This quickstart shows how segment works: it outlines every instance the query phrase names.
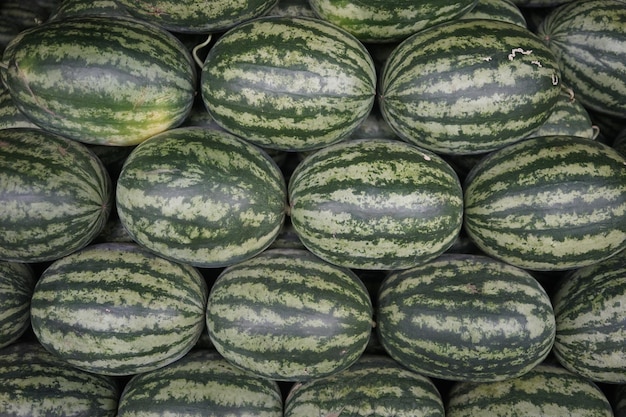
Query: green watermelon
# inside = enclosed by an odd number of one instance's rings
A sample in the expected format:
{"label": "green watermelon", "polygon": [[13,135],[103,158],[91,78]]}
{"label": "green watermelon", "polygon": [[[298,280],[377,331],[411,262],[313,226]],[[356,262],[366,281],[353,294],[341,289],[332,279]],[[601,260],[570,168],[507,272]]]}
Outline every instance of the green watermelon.
{"label": "green watermelon", "polygon": [[553,345],[555,334],[555,319],[549,296],[539,283],[529,272],[486,256],[466,254],[445,254],[430,262],[417,267],[389,274],[380,286],[377,299],[377,329],[381,343],[389,355],[407,368],[427,376],[451,381],[496,381],[517,377],[527,372],[546,358]]}
{"label": "green watermelon", "polygon": [[265,417],[282,417],[283,404],[280,389],[276,381],[255,376],[230,364],[216,352],[211,350],[193,350],[178,361],[158,369],[133,376],[126,384],[120,398],[117,417],[158,417],[173,416],[182,417],[215,416],[244,417],[248,416]]}
{"label": "green watermelon", "polygon": [[244,1],[212,0],[208,2],[204,0],[145,0],[141,1],[129,0],[116,0],[121,4],[125,6],[131,14],[139,18],[159,25],[172,32],[181,33],[211,33],[222,32],[253,18],[263,15],[275,5],[279,0],[248,0]]}
{"label": "green watermelon", "polygon": [[585,138],[570,136],[543,136],[522,141],[490,154],[479,162],[465,178],[465,230],[480,249],[490,255],[520,267],[533,270],[565,270],[589,265],[609,257],[626,248],[626,158],[607,145]]}
{"label": "green watermelon", "polygon": [[564,367],[596,382],[616,384],[626,383],[626,352],[623,345],[626,340],[626,252],[623,251],[613,257],[573,271],[561,279],[554,291],[553,302],[556,321],[556,336],[554,348],[555,356]]}
{"label": "green watermelon", "polygon": [[28,328],[30,324],[30,302],[37,278],[33,269],[30,265],[22,263],[0,261],[0,349],[17,341],[24,333]]}
{"label": "green watermelon", "polygon": [[0,211],[0,259],[9,261],[30,263],[51,261],[71,253],[87,245],[104,227],[113,203],[111,179],[101,161],[85,145],[41,129],[24,127],[0,130],[0,200],[2,207]]}
{"label": "green watermelon", "polygon": [[115,417],[120,390],[116,380],[108,376],[98,375],[75,368],[44,349],[40,344],[33,342],[18,342],[0,350],[0,415],[8,417],[41,417],[45,416],[82,417]]}
{"label": "green watermelon", "polygon": [[537,33],[557,57],[564,81],[573,88],[578,98],[585,106],[605,114],[623,118],[626,117],[626,37],[626,9],[622,0],[573,0],[551,10],[538,27]]}
{"label": "green watermelon", "polygon": [[103,243],[93,245],[58,260],[45,269],[35,287],[31,302],[31,319],[33,331],[40,343],[49,351],[73,366],[96,374],[126,376],[153,370],[180,359],[194,346],[203,329],[207,294],[207,285],[203,277],[195,268],[163,259],[134,244],[122,243]]}
{"label": "green watermelon", "polygon": [[538,365],[525,374],[518,377],[496,382],[480,382],[466,381],[453,384],[446,400],[446,417],[562,417],[566,416],[577,417],[613,417],[610,404],[604,392],[593,382],[552,363],[547,362]]}
{"label": "green watermelon", "polygon": [[450,166],[440,157],[433,153],[402,141],[387,139],[364,139],[345,141],[328,146],[310,155],[296,167],[288,185],[291,221],[302,242],[311,252],[332,263],[351,268],[386,270],[408,268],[435,258],[449,248],[454,242],[461,228],[463,207],[461,186],[458,178]]}
{"label": "green watermelon", "polygon": [[559,67],[551,50],[533,32],[517,24],[491,19],[456,19],[421,31],[406,39],[391,52],[381,75],[379,98],[382,114],[400,137],[407,141],[442,154],[474,154],[492,151],[519,140],[538,127],[549,117],[561,91]]}
{"label": "green watermelon", "polygon": [[274,161],[264,152],[255,146],[226,132],[213,129],[196,127],[183,127],[169,130],[153,137],[137,146],[126,160],[117,183],[117,210],[121,222],[136,242],[166,258],[200,267],[222,267],[252,257],[267,248],[277,236],[285,217],[286,207],[286,189],[284,177]]}
{"label": "green watermelon", "polygon": [[124,146],[137,144],[151,136],[178,125],[185,119],[193,104],[196,84],[196,72],[190,53],[174,35],[154,25],[121,16],[83,16],[70,19],[56,19],[22,32],[6,47],[1,63],[6,69],[2,71],[3,79],[16,105],[31,121],[49,131],[86,143]]}
{"label": "green watermelon", "polygon": [[391,417],[395,416],[414,417],[444,417],[444,410],[441,395],[431,380],[424,376],[406,369],[387,356],[366,354],[347,369],[329,376],[302,383],[296,383],[290,389],[286,398],[284,417],[341,416],[367,417],[372,416]]}
{"label": "green watermelon", "polygon": [[477,0],[429,0],[393,2],[374,0],[365,0],[357,2],[349,2],[338,0],[309,0],[311,7],[320,18],[328,21],[346,30],[363,42],[389,42],[400,41],[409,36],[426,28],[459,18],[474,8]]}
{"label": "green watermelon", "polygon": [[280,381],[304,381],[329,375],[348,367],[358,359],[367,346],[372,327],[372,304],[366,288],[353,271],[327,263],[304,249],[271,249],[253,258],[227,267],[218,277],[210,291],[206,315],[206,321],[210,338],[217,351],[233,364],[256,375]]}
{"label": "green watermelon", "polygon": [[201,82],[202,99],[217,124],[234,134],[263,147],[293,151],[302,151],[320,148],[348,137],[367,116],[373,106],[376,89],[376,75],[371,57],[363,45],[349,33],[325,21],[302,17],[280,16],[266,16],[236,26],[219,38],[210,50],[202,67]]}

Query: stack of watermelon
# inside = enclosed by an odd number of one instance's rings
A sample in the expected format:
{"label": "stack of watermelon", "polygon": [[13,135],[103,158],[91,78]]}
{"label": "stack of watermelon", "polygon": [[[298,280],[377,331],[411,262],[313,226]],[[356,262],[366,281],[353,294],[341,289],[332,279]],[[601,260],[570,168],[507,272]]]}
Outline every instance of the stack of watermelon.
{"label": "stack of watermelon", "polygon": [[13,1],[0,5],[0,83],[0,416],[449,416],[626,416],[626,3],[622,0],[438,0],[400,2],[317,0],[252,0],[245,2],[182,0],[66,0],[52,5],[40,0],[33,9]]}

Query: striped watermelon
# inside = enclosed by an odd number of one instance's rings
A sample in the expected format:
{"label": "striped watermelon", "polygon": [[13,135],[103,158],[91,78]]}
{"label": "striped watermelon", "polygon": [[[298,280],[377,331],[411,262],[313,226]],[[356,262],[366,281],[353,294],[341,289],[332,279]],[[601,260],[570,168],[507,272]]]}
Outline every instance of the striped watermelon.
{"label": "striped watermelon", "polygon": [[584,138],[569,136],[548,136],[528,139],[491,154],[476,165],[466,178],[465,191],[465,228],[468,234],[483,251],[490,255],[520,267],[535,270],[563,270],[585,266],[609,257],[626,248],[626,158],[606,145]]}
{"label": "striped watermelon", "polygon": [[319,17],[345,29],[363,42],[388,42],[399,41],[419,31],[443,22],[451,21],[464,15],[476,6],[476,0],[441,0],[390,2],[385,2],[378,0],[367,0],[356,2],[348,2],[340,0],[310,0],[309,2],[312,8]]}
{"label": "striped watermelon", "polygon": [[577,417],[613,417],[610,404],[605,394],[595,383],[552,363],[546,362],[537,366],[524,375],[504,381],[494,382],[457,382],[450,389],[446,403],[446,417],[562,417],[566,416]]}
{"label": "striped watermelon", "polygon": [[0,81],[0,129],[4,129],[20,127],[26,127],[37,128],[38,126],[33,123],[18,109],[13,100],[8,89]]}
{"label": "striped watermelon", "polygon": [[206,318],[209,335],[216,349],[231,363],[256,375],[280,381],[302,381],[326,376],[346,368],[355,362],[365,350],[372,328],[372,304],[367,290],[353,271],[327,263],[303,249],[271,249],[253,258],[228,267],[219,276],[212,287],[209,297]]}
{"label": "striped watermelon", "polygon": [[30,324],[30,301],[37,278],[32,267],[28,264],[12,262],[0,261],[0,349],[13,343],[19,339],[27,329]]}
{"label": "striped watermelon", "polygon": [[444,410],[440,393],[429,378],[410,371],[401,366],[392,359],[383,355],[364,355],[348,369],[329,376],[302,383],[297,383],[292,386],[285,401],[285,410],[284,417],[339,416],[367,417],[372,416],[390,417],[394,416],[417,417],[444,417]]}
{"label": "striped watermelon", "polygon": [[219,0],[144,0],[140,1],[130,0],[116,0],[127,8],[129,12],[139,18],[159,25],[170,31],[178,33],[210,33],[221,32],[248,20],[263,15],[275,5],[279,0],[251,0],[241,1]]}
{"label": "striped watermelon", "polygon": [[291,221],[303,244],[315,254],[332,263],[350,268],[369,269],[403,269],[425,262],[441,254],[453,244],[461,228],[463,207],[461,185],[452,168],[435,154],[402,141],[386,139],[364,139],[346,141],[331,145],[312,154],[296,167],[288,185]]}
{"label": "striped watermelon", "polygon": [[111,377],[93,374],[73,367],[48,352],[39,344],[32,342],[19,342],[0,350],[0,415],[8,417],[41,417],[45,416],[74,417],[115,417],[119,395],[118,383]]}
{"label": "striped watermelon", "polygon": [[626,383],[626,353],[624,346],[626,339],[626,252],[621,252],[615,256],[603,261],[576,270],[562,278],[555,290],[553,301],[556,323],[556,336],[554,348],[555,356],[564,367],[596,382],[618,384]]}
{"label": "striped watermelon", "polygon": [[283,404],[280,390],[277,382],[268,379],[255,376],[231,365],[215,351],[205,350],[194,350],[178,361],[159,369],[133,376],[127,383],[120,398],[117,417],[154,417],[175,416],[180,417],[203,416],[218,416],[241,417],[249,416],[264,417],[282,417]]}
{"label": "striped watermelon", "polygon": [[104,375],[131,375],[156,369],[181,358],[194,346],[203,329],[207,292],[207,286],[201,274],[189,265],[171,262],[150,253],[135,244],[121,243],[104,243],[93,245],[53,262],[42,274],[35,287],[31,303],[31,321],[35,336],[46,349],[73,366],[87,371]]}
{"label": "striped watermelon", "polygon": [[552,347],[555,335],[555,322],[553,309],[547,294],[535,278],[526,271],[482,255],[445,254],[433,261],[411,269],[391,273],[381,285],[378,295],[377,329],[381,343],[390,356],[409,369],[424,375],[446,380],[463,381],[496,381],[516,377],[527,372],[546,358]]}
{"label": "striped watermelon", "polygon": [[0,214],[0,259],[24,263],[50,261],[66,255],[87,245],[104,228],[112,203],[112,187],[110,178],[101,161],[82,144],[40,129],[30,128],[12,128],[0,130]]}
{"label": "striped watermelon", "polygon": [[128,18],[107,16],[87,16],[70,19],[57,19],[23,32],[8,45],[3,55],[2,63],[7,69],[3,73],[3,78],[18,108],[36,124],[52,132],[86,143],[126,146],[136,144],[153,135],[180,124],[188,114],[193,104],[196,84],[196,72],[190,53],[174,35],[156,26]]}
{"label": "striped watermelon", "polygon": [[597,126],[593,125],[591,118],[587,110],[577,98],[573,90],[564,89],[560,95],[548,119],[536,130],[530,133],[526,138],[541,136],[563,135],[568,136],[578,136],[590,139],[595,140],[599,134],[599,130]]}
{"label": "striped watermelon", "polygon": [[558,58],[564,81],[573,88],[578,98],[585,106],[600,112],[622,118],[626,117],[626,46],[626,9],[622,0],[575,0],[567,3],[551,11],[545,18],[537,29],[537,33],[545,42]]}
{"label": "striped watermelon", "polygon": [[198,127],[182,127],[163,132],[137,146],[127,158],[117,183],[117,209],[121,222],[136,242],[166,258],[200,267],[221,267],[252,257],[268,247],[277,236],[285,217],[286,205],[286,186],[281,171],[267,154],[255,146],[226,132]]}
{"label": "striped watermelon", "polygon": [[49,18],[49,20],[55,20],[71,18],[90,15],[115,16],[124,16],[131,17],[131,15],[117,0],[62,0],[59,5],[59,6]]}
{"label": "striped watermelon", "polygon": [[457,19],[419,32],[404,41],[391,53],[381,76],[379,98],[382,113],[399,136],[408,141],[436,152],[446,154],[472,154],[488,152],[519,140],[542,124],[548,117],[561,91],[559,68],[551,50],[529,30],[516,24],[492,19]]}
{"label": "striped watermelon", "polygon": [[348,137],[368,115],[373,105],[376,89],[376,75],[371,57],[363,45],[349,33],[327,22],[317,19],[283,16],[266,16],[237,26],[220,37],[207,55],[201,74],[201,93],[204,102],[218,124],[227,130],[260,146],[284,150],[301,151],[320,148]]}
{"label": "striped watermelon", "polygon": [[478,0],[474,8],[460,17],[462,19],[473,19],[477,18],[482,19],[491,19],[500,20],[516,24],[524,28],[527,27],[526,19],[523,13],[517,5],[511,0]]}

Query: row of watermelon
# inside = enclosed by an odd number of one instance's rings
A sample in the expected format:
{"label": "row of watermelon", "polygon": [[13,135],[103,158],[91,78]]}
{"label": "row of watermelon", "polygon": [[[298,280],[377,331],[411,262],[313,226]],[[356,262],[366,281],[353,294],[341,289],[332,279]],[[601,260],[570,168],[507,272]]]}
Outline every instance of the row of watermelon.
{"label": "row of watermelon", "polygon": [[151,371],[178,360],[197,345],[205,326],[211,343],[228,361],[254,374],[277,381],[303,381],[331,375],[352,365],[368,348],[373,334],[384,352],[408,369],[433,378],[458,381],[491,382],[521,376],[546,359],[552,350],[561,365],[590,380],[605,383],[626,383],[625,358],[623,348],[625,315],[623,305],[626,280],[626,255],[622,254],[564,275],[550,296],[533,275],[524,270],[482,255],[449,253],[421,266],[391,273],[370,290],[355,271],[327,263],[305,249],[275,248],[223,270],[210,286],[198,269],[164,259],[132,243],[105,243],[93,245],[53,262],[36,281],[30,268],[6,261],[1,264],[3,281],[2,346],[9,346],[19,339],[30,323],[38,341],[48,350],[75,367],[99,374],[125,376]]}
{"label": "row of watermelon", "polygon": [[[403,368],[386,356],[364,355],[350,368],[325,378],[291,385],[284,396],[277,382],[254,376],[231,365],[216,353],[208,350],[195,350],[174,364],[133,377],[122,387],[113,378],[84,372],[68,366],[36,344],[20,343],[0,351],[0,401],[6,416],[28,416],[153,417],[169,415],[202,416],[242,416],[293,417],[342,416],[480,417],[549,416],[621,417],[626,416],[626,390],[618,389],[607,395],[595,384],[550,362],[542,363],[524,375],[498,383],[456,382],[443,396],[433,380]],[[58,382],[53,387],[44,383],[49,379]]]}

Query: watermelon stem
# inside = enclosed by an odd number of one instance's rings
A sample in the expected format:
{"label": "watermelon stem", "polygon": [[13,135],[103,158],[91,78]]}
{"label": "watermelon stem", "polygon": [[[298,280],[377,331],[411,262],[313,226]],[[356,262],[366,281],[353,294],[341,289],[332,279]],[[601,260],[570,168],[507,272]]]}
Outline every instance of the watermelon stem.
{"label": "watermelon stem", "polygon": [[198,56],[197,52],[201,49],[207,46],[210,42],[212,38],[212,34],[209,34],[206,40],[203,42],[195,46],[192,51],[193,58],[197,65],[201,68],[203,67],[204,63]]}

